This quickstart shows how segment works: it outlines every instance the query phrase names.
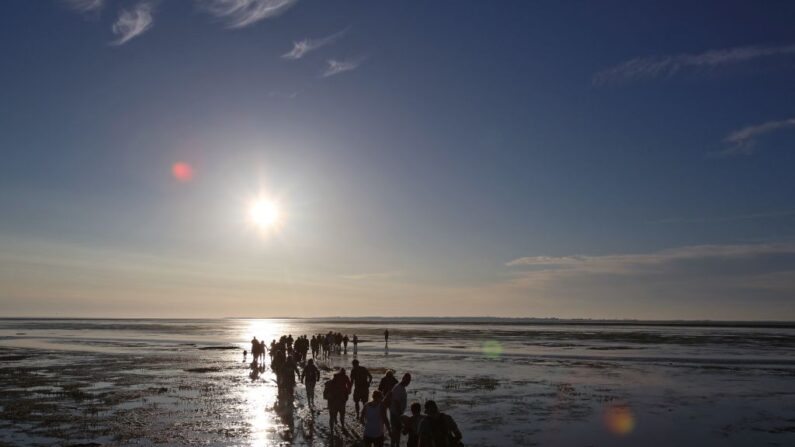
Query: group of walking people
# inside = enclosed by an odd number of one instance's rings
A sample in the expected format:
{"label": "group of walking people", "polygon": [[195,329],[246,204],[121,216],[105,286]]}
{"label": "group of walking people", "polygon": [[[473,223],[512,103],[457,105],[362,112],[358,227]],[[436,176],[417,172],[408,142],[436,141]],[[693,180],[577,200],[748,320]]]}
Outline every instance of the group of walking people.
{"label": "group of walking people", "polygon": [[[387,370],[374,391],[369,392],[373,381],[372,373],[354,357],[349,376],[345,368],[339,368],[330,379],[323,382],[323,399],[327,401],[330,431],[333,435],[338,420],[344,430],[347,401],[352,393],[356,418],[363,425],[363,442],[365,446],[383,446],[387,436],[391,447],[399,447],[402,435],[407,436],[407,447],[453,447],[461,445],[461,433],[452,417],[440,412],[435,401],[429,400],[423,406],[417,401],[408,406],[407,389],[413,377],[407,371],[398,382],[393,370]],[[294,340],[292,335],[283,336],[271,342],[269,353],[271,360],[270,366],[276,377],[280,401],[292,406],[297,380],[304,384],[308,403],[311,408],[315,408],[315,390],[322,376],[314,359],[319,357],[327,358],[333,353],[347,353],[347,345],[351,338],[340,333],[329,332],[308,337],[304,335]],[[252,343],[253,367],[264,360],[265,344],[254,337]],[[356,354],[359,340],[357,336],[352,335],[354,354]],[[385,343],[388,343],[389,332],[385,331]],[[307,358],[308,349],[314,358]]]}
{"label": "group of walking people", "polygon": [[[323,393],[328,402],[330,426],[333,433],[338,415],[341,425],[345,428],[345,410],[348,397],[352,393],[356,415],[363,427],[363,442],[365,446],[383,446],[388,433],[390,447],[399,447],[402,435],[407,435],[407,447],[452,447],[461,445],[462,434],[452,417],[440,412],[435,401],[429,400],[425,402],[425,414],[422,414],[422,405],[418,402],[413,402],[409,408],[406,388],[411,384],[412,376],[407,371],[398,382],[392,370],[387,370],[379,382],[376,390],[369,391],[373,378],[369,370],[354,358],[349,378],[344,368],[340,368],[326,384],[328,391]],[[410,407],[411,415],[405,414]]]}

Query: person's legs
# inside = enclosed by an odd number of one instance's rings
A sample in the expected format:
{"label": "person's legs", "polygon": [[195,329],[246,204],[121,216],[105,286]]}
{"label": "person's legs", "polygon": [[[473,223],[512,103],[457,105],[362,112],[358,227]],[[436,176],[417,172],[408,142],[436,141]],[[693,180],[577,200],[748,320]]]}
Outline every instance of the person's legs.
{"label": "person's legs", "polygon": [[345,402],[343,402],[340,406],[339,410],[340,416],[341,427],[345,428]]}
{"label": "person's legs", "polygon": [[401,422],[400,415],[394,412],[390,411],[390,421],[391,429],[390,438],[390,442],[393,447],[398,447],[400,443],[401,431]]}
{"label": "person's legs", "polygon": [[375,438],[373,440],[373,446],[376,447],[383,447],[384,443],[384,436],[379,436],[381,437]]}
{"label": "person's legs", "polygon": [[336,413],[337,413],[336,409],[334,405],[329,405],[330,425],[330,430],[333,437],[335,422],[336,424]]}

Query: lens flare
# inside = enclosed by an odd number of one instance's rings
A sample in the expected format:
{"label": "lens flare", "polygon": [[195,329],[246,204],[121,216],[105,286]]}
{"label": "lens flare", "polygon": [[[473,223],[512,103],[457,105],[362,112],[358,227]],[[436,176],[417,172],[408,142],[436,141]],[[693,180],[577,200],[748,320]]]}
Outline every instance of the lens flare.
{"label": "lens flare", "polygon": [[187,182],[191,180],[194,176],[194,171],[193,167],[189,164],[185,162],[177,162],[172,165],[171,171],[172,175],[177,181],[182,182]]}
{"label": "lens flare", "polygon": [[500,343],[493,340],[488,340],[483,345],[482,350],[485,356],[491,359],[497,359],[502,355],[503,349]]}
{"label": "lens flare", "polygon": [[636,422],[634,414],[627,405],[611,405],[606,408],[603,416],[605,425],[608,430],[615,435],[620,436],[625,436],[631,433],[634,429]]}

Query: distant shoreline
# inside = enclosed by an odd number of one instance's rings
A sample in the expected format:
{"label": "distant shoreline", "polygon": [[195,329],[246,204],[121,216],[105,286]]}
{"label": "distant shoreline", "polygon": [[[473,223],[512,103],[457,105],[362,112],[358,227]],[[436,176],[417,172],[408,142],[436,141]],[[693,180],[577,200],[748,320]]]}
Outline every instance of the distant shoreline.
{"label": "distant shoreline", "polygon": [[91,317],[0,317],[0,321],[27,321],[40,320],[89,321],[203,321],[252,319],[308,321],[323,323],[358,324],[377,323],[397,324],[438,325],[485,325],[496,324],[500,325],[599,326],[622,326],[626,327],[641,326],[687,327],[705,327],[762,328],[782,328],[795,329],[795,321],[733,320],[651,320],[629,319],[575,319],[551,318],[472,317],[383,317],[379,316],[353,317],[338,316],[309,318],[305,317],[233,317],[211,318],[177,318]]}

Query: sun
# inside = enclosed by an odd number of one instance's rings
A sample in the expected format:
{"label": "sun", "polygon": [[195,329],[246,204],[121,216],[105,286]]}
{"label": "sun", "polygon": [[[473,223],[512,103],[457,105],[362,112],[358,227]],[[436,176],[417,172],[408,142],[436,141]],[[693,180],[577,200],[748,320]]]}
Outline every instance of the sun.
{"label": "sun", "polygon": [[281,218],[281,213],[277,203],[271,200],[260,198],[252,202],[249,208],[249,218],[251,223],[258,228],[262,230],[270,230],[275,228],[279,225]]}

